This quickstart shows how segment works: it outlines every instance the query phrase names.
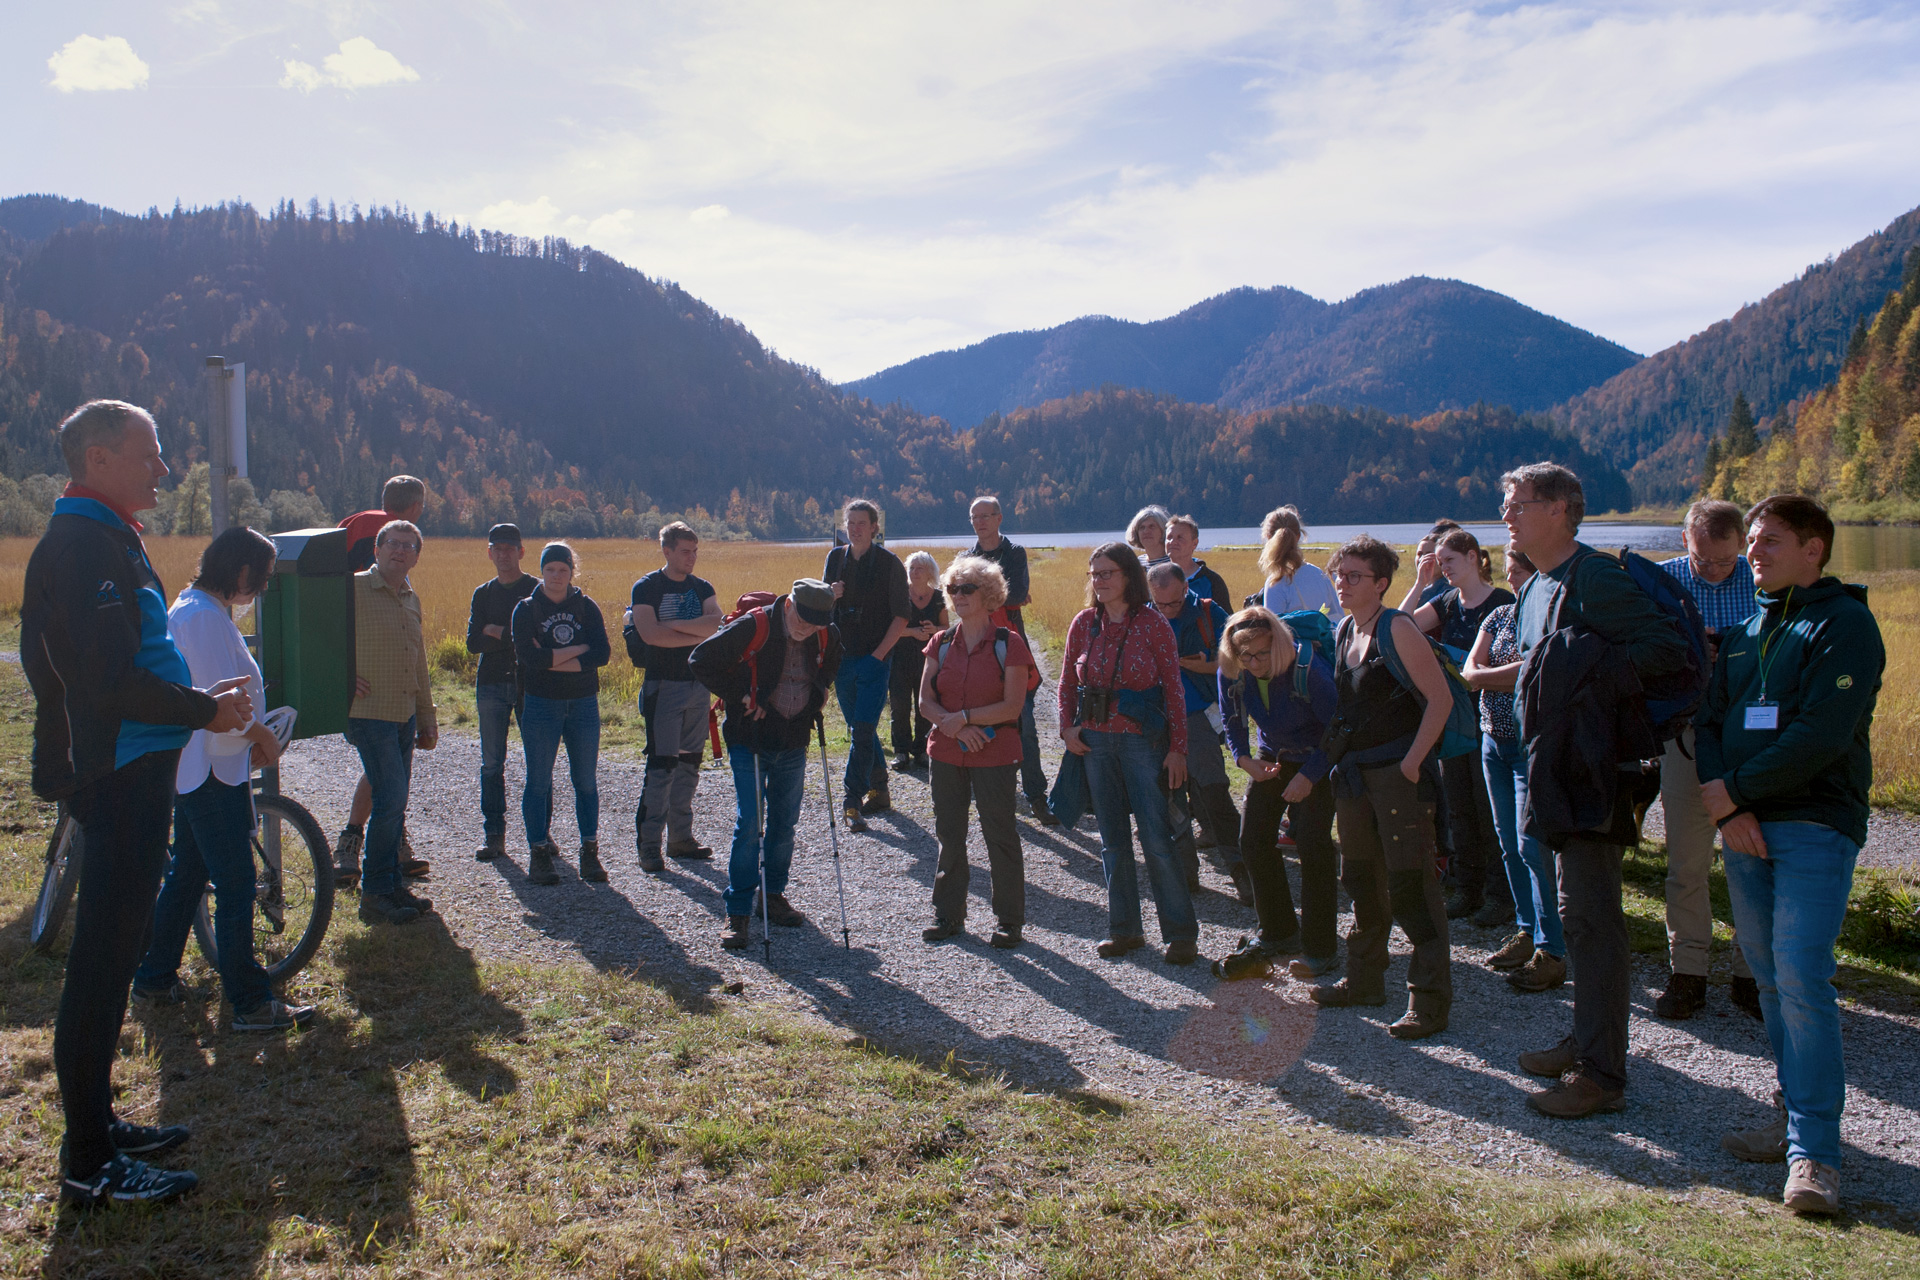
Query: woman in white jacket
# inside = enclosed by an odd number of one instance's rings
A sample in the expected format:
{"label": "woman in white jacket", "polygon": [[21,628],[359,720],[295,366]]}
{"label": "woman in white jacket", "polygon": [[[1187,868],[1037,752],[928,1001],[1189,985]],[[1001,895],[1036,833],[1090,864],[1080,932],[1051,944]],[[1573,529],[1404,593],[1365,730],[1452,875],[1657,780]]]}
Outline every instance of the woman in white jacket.
{"label": "woman in white jacket", "polygon": [[[234,1031],[282,1031],[310,1020],[313,1007],[289,1005],[275,996],[253,946],[256,885],[251,843],[255,822],[250,784],[252,768],[277,762],[281,746],[258,716],[246,728],[222,735],[197,730],[182,752],[178,769],[172,861],[156,903],[150,947],[132,983],[135,999],[179,1004],[187,994],[177,974],[192,921],[210,880],[215,897],[213,924],[222,988],[234,1011]],[[217,536],[202,555],[197,576],[169,611],[168,629],[199,686],[245,675],[255,708],[266,707],[261,672],[234,621],[233,610],[249,608],[272,574],[277,549],[269,538],[248,528],[233,528]]]}

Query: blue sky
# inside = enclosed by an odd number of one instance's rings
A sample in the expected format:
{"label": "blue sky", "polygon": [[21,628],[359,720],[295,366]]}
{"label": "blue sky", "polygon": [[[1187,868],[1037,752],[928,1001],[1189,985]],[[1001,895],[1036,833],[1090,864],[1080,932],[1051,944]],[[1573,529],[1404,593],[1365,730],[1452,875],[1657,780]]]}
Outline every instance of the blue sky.
{"label": "blue sky", "polygon": [[130,210],[237,199],[395,203],[525,234],[561,234],[680,284],[745,323],[777,350],[841,381],[935,350],[1094,313],[1151,320],[1236,285],[1289,285],[1332,300],[1413,274],[1456,277],[1499,291],[1646,353],[1687,337],[1920,203],[1920,11],[1911,5],[1221,3],[815,4],[746,0],[651,4],[317,0],[72,0],[0,13],[0,108],[12,123],[0,162],[0,195],[46,190]]}

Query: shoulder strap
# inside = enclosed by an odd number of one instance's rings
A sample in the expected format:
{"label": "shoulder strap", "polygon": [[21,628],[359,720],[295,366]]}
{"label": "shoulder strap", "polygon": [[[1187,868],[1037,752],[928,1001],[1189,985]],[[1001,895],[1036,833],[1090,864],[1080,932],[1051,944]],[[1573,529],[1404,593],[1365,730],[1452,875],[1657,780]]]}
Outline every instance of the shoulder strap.
{"label": "shoulder strap", "polygon": [[1393,623],[1404,615],[1399,609],[1383,606],[1373,632],[1375,642],[1395,679],[1411,693],[1418,695],[1419,691],[1398,654],[1393,635]]}
{"label": "shoulder strap", "polygon": [[1217,654],[1217,638],[1214,632],[1211,616],[1212,601],[1209,599],[1200,601],[1197,622],[1202,638],[1211,653]]}
{"label": "shoulder strap", "polygon": [[1296,655],[1292,673],[1292,693],[1302,701],[1311,701],[1310,690],[1310,665],[1313,659],[1313,650],[1310,641],[1296,641]]}
{"label": "shoulder strap", "polygon": [[994,650],[995,656],[1003,677],[1005,673],[1009,631],[1007,627],[997,627],[995,633]]}
{"label": "shoulder strap", "polygon": [[950,648],[959,631],[960,623],[954,623],[943,633],[937,654],[937,670],[943,668]]}

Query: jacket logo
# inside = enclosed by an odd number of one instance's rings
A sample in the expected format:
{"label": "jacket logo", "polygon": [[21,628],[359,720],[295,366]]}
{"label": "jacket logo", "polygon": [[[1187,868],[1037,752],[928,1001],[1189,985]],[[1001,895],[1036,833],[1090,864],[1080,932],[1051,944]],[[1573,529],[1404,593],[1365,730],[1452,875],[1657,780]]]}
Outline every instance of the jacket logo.
{"label": "jacket logo", "polygon": [[561,621],[552,627],[551,634],[558,647],[567,647],[572,644],[575,634],[575,627],[571,622]]}
{"label": "jacket logo", "polygon": [[1836,679],[1836,687],[1842,690],[1850,689],[1854,683],[1852,676],[1843,674]]}
{"label": "jacket logo", "polygon": [[96,607],[103,608],[124,604],[123,599],[117,584],[109,578],[101,582],[95,597]]}

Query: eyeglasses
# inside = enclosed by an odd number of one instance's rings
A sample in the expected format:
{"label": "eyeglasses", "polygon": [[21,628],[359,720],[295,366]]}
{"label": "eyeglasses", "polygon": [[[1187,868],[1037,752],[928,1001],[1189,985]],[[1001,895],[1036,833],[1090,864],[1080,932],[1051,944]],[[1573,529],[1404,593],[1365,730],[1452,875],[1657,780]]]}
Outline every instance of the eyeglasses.
{"label": "eyeglasses", "polygon": [[1111,568],[1100,570],[1089,570],[1087,575],[1089,579],[1098,582],[1105,582],[1121,571],[1116,568]]}
{"label": "eyeglasses", "polygon": [[1722,558],[1707,558],[1689,555],[1689,559],[1694,567],[1698,569],[1728,569],[1736,566],[1740,557],[1738,555]]}
{"label": "eyeglasses", "polygon": [[950,584],[943,589],[948,596],[971,596],[982,589],[981,584],[972,582]]}
{"label": "eyeglasses", "polygon": [[384,547],[405,551],[417,554],[421,549],[420,543],[396,540],[390,540],[386,543],[380,545]]}
{"label": "eyeglasses", "polygon": [[1536,499],[1523,501],[1509,501],[1503,504],[1500,510],[1500,514],[1503,519],[1511,515],[1521,515],[1530,507],[1538,507],[1544,505],[1548,505],[1551,500]]}
{"label": "eyeglasses", "polygon": [[1367,571],[1341,571],[1331,575],[1335,581],[1352,584],[1367,580],[1379,580],[1380,576]]}

